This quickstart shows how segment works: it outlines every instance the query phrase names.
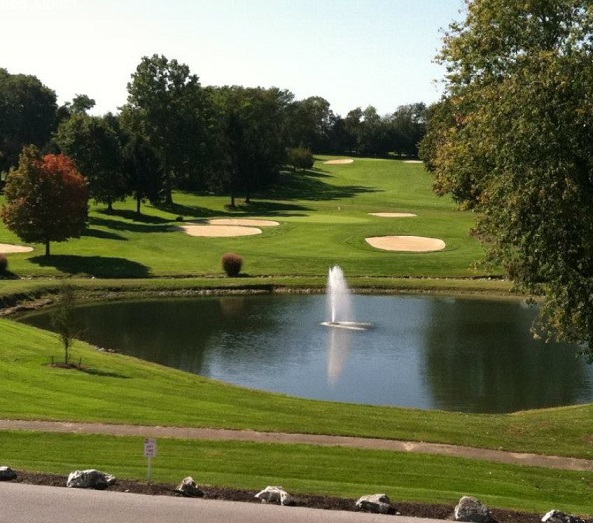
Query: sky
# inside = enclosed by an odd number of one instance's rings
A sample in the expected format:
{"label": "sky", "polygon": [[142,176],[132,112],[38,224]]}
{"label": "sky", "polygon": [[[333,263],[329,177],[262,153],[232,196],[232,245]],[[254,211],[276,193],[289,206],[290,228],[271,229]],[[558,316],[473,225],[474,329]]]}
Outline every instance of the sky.
{"label": "sky", "polygon": [[57,94],[59,103],[70,101],[77,94],[86,94],[97,102],[92,114],[115,112],[127,101],[126,86],[142,57],[158,54],[188,65],[203,85],[241,85],[247,87],[277,87],[291,91],[298,101],[313,95],[325,98],[334,112],[343,116],[356,107],[374,106],[381,115],[392,113],[401,105],[419,102],[429,104],[438,100],[442,92],[443,68],[433,61],[442,44],[443,32],[452,21],[462,19],[463,0],[0,0],[0,20],[2,27],[0,46],[0,66],[10,72],[34,75]]}

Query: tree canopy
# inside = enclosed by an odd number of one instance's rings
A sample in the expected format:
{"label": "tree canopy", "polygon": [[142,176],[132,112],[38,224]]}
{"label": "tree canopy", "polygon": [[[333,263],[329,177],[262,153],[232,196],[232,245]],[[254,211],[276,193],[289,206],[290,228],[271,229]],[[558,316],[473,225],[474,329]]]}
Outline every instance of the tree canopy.
{"label": "tree canopy", "polygon": [[0,68],[0,171],[8,169],[17,165],[20,152],[24,146],[31,144],[41,147],[49,141],[56,124],[57,105],[55,92],[44,85],[35,76],[19,74],[11,74],[5,69]]}
{"label": "tree canopy", "polygon": [[435,188],[439,194],[451,193],[460,204],[477,210],[476,234],[488,247],[488,260],[501,265],[520,290],[545,297],[535,332],[551,340],[558,339],[578,344],[593,358],[593,143],[591,139],[593,128],[593,55],[593,11],[588,0],[560,0],[516,2],[512,0],[468,0],[465,21],[451,26],[445,38],[440,60],[447,66],[446,95],[430,112],[429,128],[422,149],[427,166],[435,172]]}
{"label": "tree canopy", "polygon": [[88,191],[85,179],[77,170],[73,161],[65,155],[42,155],[35,146],[29,146],[24,148],[19,160],[18,169],[10,173],[7,179],[5,190],[5,203],[1,209],[0,214],[8,229],[15,233],[23,242],[44,244],[46,257],[50,255],[50,242],[61,242],[71,238],[79,238],[86,226],[88,214]]}

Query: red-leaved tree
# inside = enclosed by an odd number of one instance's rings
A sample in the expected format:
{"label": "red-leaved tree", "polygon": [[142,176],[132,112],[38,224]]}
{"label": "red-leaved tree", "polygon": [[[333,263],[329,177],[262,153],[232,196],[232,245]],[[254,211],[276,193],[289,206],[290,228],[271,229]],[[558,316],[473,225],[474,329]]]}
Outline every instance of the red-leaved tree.
{"label": "red-leaved tree", "polygon": [[42,156],[36,146],[26,146],[20,156],[18,169],[8,175],[5,188],[5,203],[0,211],[0,215],[9,230],[13,232],[23,241],[29,243],[43,243],[45,247],[45,255],[50,256],[50,242],[60,242],[72,238],[78,238],[85,229],[88,217],[88,190],[86,180],[77,170],[73,161],[63,154]]}

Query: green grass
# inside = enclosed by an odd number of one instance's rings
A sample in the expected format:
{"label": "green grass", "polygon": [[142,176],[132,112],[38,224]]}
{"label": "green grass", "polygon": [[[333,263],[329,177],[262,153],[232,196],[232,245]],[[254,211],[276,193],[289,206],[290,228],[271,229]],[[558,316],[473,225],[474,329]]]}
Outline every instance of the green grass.
{"label": "green grass", "polygon": [[[110,216],[99,206],[92,206],[89,230],[79,239],[52,245],[52,258],[44,259],[40,245],[32,254],[9,254],[9,270],[26,279],[0,280],[0,304],[53,295],[65,276],[87,300],[117,296],[200,293],[203,289],[246,287],[323,290],[329,266],[342,265],[352,286],[369,291],[509,294],[508,282],[469,278],[487,274],[470,268],[482,255],[482,247],[467,233],[473,224],[473,215],[456,210],[450,199],[435,197],[430,190],[431,178],[420,165],[388,160],[357,159],[352,165],[326,166],[320,160],[309,174],[284,174],[275,189],[237,210],[228,211],[226,197],[176,192],[173,206],[143,206],[143,217],[136,219],[131,201],[116,204],[116,212]],[[120,355],[98,353],[80,341],[74,345],[73,359],[82,358],[86,372],[47,367],[51,355],[62,358],[62,350],[55,335],[7,320],[0,320],[0,415],[5,418],[41,419],[244,429],[360,436],[446,443],[593,459],[593,404],[500,415],[477,415],[311,401],[240,388]],[[352,496],[383,490],[395,499],[454,503],[462,493],[476,495],[493,506],[542,511],[554,504],[567,511],[591,512],[592,474],[514,467],[442,457],[315,447],[170,440],[161,442],[155,480],[176,482],[188,471],[201,482],[252,488],[279,483],[294,491]],[[96,466],[127,478],[142,478],[144,473],[138,438],[28,433],[0,432],[0,459],[15,467],[64,473],[75,467]],[[265,228],[260,236],[241,238],[192,238],[174,229],[178,214],[188,219],[229,216],[269,218],[281,222],[278,228]],[[442,238],[448,246],[443,252],[424,254],[382,252],[367,246],[364,237],[405,234]],[[220,257],[231,250],[245,259],[243,278],[223,278]],[[391,219],[372,217],[367,213],[383,211],[413,212],[417,218]],[[17,237],[0,224],[0,243],[20,243]]]}
{"label": "green grass", "polygon": [[100,353],[78,341],[72,350],[74,362],[81,358],[88,372],[48,367],[50,357],[63,358],[63,353],[56,335],[7,320],[0,320],[3,347],[0,356],[0,411],[4,417],[23,419],[49,419],[178,426],[209,427],[359,436],[437,442],[589,458],[593,458],[593,447],[586,436],[593,434],[593,405],[533,411],[504,415],[476,415],[313,401],[241,388],[121,355]]}
{"label": "green grass", "polygon": [[[516,466],[437,456],[302,445],[274,445],[240,442],[178,440],[162,438],[158,440],[158,455],[153,461],[152,481],[176,483],[189,474],[202,486],[223,486],[259,490],[268,485],[280,484],[292,494],[308,494],[331,495],[356,499],[365,493],[386,492],[394,502],[409,501],[455,504],[461,496],[471,493],[489,506],[543,513],[556,506],[570,513],[587,514],[593,505],[593,472],[575,472]],[[147,464],[143,454],[143,439],[136,437],[112,437],[77,434],[64,435],[23,432],[16,438],[12,432],[0,431],[0,445],[3,460],[8,459],[15,468],[66,474],[75,469],[97,467],[120,478],[146,479]]]}
{"label": "green grass", "polygon": [[[133,201],[116,203],[114,214],[107,214],[103,206],[92,205],[89,227],[82,238],[53,244],[51,258],[46,259],[40,246],[32,253],[9,255],[10,269],[20,276],[66,276],[85,274],[100,277],[137,277],[222,275],[221,256],[230,250],[244,256],[244,272],[252,276],[323,276],[331,265],[340,264],[349,276],[428,276],[467,277],[477,274],[470,267],[482,254],[482,247],[467,233],[473,224],[472,213],[457,211],[449,198],[437,198],[430,190],[431,178],[421,165],[392,160],[357,159],[353,164],[333,166],[318,161],[315,169],[306,173],[283,173],[273,190],[254,199],[252,204],[230,212],[227,207],[228,198],[179,192],[174,194],[175,205],[154,207],[146,204],[141,218],[135,217]],[[261,235],[241,238],[196,238],[179,231],[175,219],[180,215],[189,220],[227,216],[270,218],[280,222],[280,227],[266,227]],[[365,242],[365,237],[382,235],[415,235],[441,238],[448,244],[444,251],[430,254],[396,253],[376,250]],[[416,213],[416,218],[389,219],[370,216],[368,212],[401,211]],[[16,236],[0,225],[0,242],[20,243]]]}

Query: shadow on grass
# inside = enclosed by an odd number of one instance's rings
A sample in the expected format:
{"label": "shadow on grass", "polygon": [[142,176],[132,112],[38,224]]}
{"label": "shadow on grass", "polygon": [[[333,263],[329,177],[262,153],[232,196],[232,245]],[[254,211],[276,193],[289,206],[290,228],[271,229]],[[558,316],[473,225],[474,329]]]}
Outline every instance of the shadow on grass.
{"label": "shadow on grass", "polygon": [[48,257],[42,256],[30,257],[30,261],[42,267],[54,267],[63,272],[70,274],[85,274],[97,277],[126,278],[144,278],[150,276],[150,269],[145,265],[122,258],[94,256],[62,255],[53,255]]}
{"label": "shadow on grass", "polygon": [[124,231],[145,233],[156,232],[165,232],[169,230],[171,225],[170,221],[162,219],[157,219],[160,220],[147,223],[143,223],[124,221],[114,219],[95,217],[90,217],[90,224],[92,225],[104,227],[118,231]]}
{"label": "shadow on grass", "polygon": [[[123,241],[128,241],[128,239],[121,235],[114,233],[97,229],[87,228],[82,235],[84,237],[91,237],[101,239],[105,239]],[[91,217],[90,222],[96,224],[95,220]]]}
{"label": "shadow on grass", "polygon": [[288,172],[284,172],[280,173],[276,182],[265,194],[265,199],[287,200],[324,201],[351,198],[359,194],[376,192],[380,191],[372,187],[357,185],[336,186],[325,182],[322,178],[330,178],[332,177],[319,170],[308,170],[310,171],[292,173]]}
{"label": "shadow on grass", "polygon": [[123,209],[122,210],[114,209],[111,213],[105,210],[101,211],[102,210],[97,211],[97,214],[101,214],[109,217],[116,216],[124,219],[146,224],[163,224],[171,222],[168,219],[161,217],[142,214],[137,214],[135,211]]}
{"label": "shadow on grass", "polygon": [[99,369],[86,367],[82,365],[78,364],[70,363],[66,364],[62,362],[53,362],[48,365],[49,367],[69,370],[73,370],[81,372],[86,374],[98,376],[103,377],[109,377],[123,379],[129,379],[129,376],[123,374],[110,371],[106,371]]}

